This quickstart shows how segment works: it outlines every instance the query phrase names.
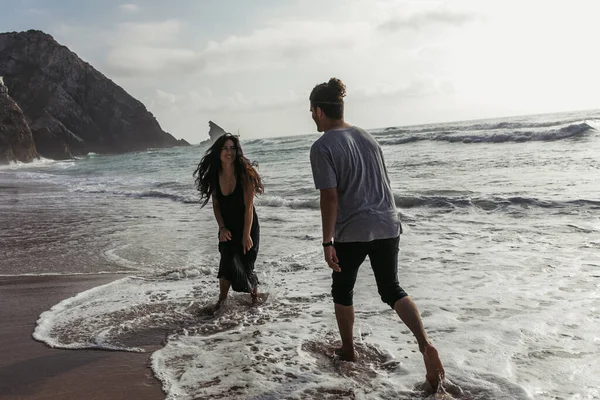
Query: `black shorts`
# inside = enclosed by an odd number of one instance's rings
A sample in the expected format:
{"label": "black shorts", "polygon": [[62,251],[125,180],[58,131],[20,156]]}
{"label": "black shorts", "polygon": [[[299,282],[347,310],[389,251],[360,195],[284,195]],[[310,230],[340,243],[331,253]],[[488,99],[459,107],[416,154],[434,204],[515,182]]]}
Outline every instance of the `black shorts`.
{"label": "black shorts", "polygon": [[406,292],[400,287],[397,275],[397,266],[399,247],[399,237],[376,240],[369,242],[338,242],[334,244],[341,272],[333,272],[332,294],[334,303],[346,306],[353,306],[353,298],[354,288],[359,268],[368,254],[371,263],[381,300],[392,308],[397,300],[407,296]]}

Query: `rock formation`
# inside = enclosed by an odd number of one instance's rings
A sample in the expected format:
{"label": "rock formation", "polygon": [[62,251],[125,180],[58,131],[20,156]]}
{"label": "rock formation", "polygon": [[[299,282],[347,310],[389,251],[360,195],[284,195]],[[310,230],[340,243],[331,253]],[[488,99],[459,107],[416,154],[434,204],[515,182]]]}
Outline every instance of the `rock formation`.
{"label": "rock formation", "polygon": [[18,161],[23,162],[29,162],[39,157],[38,155],[31,131],[20,108],[14,100],[9,96],[7,87],[3,85],[2,79],[0,76],[0,164],[5,164]]}
{"label": "rock formation", "polygon": [[218,138],[224,134],[227,133],[225,130],[215,123],[211,121],[209,121],[209,133],[210,141],[213,142]]}
{"label": "rock formation", "polygon": [[65,47],[57,43],[51,36],[39,31],[0,33],[0,76],[4,76],[5,83],[11,96],[20,107],[30,128],[39,154],[47,158],[62,159],[91,152],[100,153],[119,153],[143,150],[152,147],[169,147],[189,144],[163,131],[153,115],[139,101]]}

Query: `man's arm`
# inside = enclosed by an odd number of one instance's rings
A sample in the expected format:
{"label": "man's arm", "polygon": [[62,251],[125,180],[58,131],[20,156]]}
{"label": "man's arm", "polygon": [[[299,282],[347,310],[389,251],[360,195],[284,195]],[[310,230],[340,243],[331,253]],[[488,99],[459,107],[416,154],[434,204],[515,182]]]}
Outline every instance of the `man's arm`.
{"label": "man's arm", "polygon": [[323,243],[330,242],[333,238],[335,226],[337,218],[337,211],[338,199],[337,188],[320,189],[320,205],[322,221]]}
{"label": "man's arm", "polygon": [[[331,242],[333,237],[337,216],[338,197],[337,188],[320,189],[320,205],[322,221],[323,243]],[[330,268],[339,273],[340,269],[338,264],[338,260],[334,246],[326,246],[324,250],[325,259]]]}
{"label": "man's arm", "polygon": [[[320,205],[322,221],[323,243],[327,243],[331,242],[333,237],[337,218],[338,197],[337,188],[337,176],[331,154],[327,151],[319,147],[316,141],[311,148],[310,158],[314,181],[316,188],[320,190]],[[337,272],[341,271],[334,246],[325,246],[324,251],[325,259],[330,268]]]}

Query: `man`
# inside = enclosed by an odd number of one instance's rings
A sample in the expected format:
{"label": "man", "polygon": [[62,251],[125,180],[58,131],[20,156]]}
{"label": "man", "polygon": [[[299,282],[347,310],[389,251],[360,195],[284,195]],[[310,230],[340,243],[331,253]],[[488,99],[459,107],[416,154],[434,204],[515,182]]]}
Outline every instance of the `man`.
{"label": "man", "polygon": [[339,79],[333,78],[328,82],[317,85],[310,94],[310,110],[318,131],[324,133],[311,147],[310,157],[315,187],[320,190],[320,202],[325,260],[332,270],[332,294],[335,305],[335,313],[342,341],[341,358],[348,361],[355,361],[353,334],[354,317],[353,290],[359,268],[368,254],[376,280],[381,299],[393,309],[414,335],[424,359],[426,370],[426,378],[435,390],[441,385],[445,373],[436,349],[427,338],[417,307],[399,284],[397,276],[397,261],[401,228],[390,183],[380,146],[370,134],[345,122],[343,113],[345,92],[345,86]]}

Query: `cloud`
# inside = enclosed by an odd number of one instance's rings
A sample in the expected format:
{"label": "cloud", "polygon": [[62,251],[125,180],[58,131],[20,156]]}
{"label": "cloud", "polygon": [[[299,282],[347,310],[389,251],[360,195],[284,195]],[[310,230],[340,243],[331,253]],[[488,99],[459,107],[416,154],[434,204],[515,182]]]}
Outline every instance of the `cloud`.
{"label": "cloud", "polygon": [[48,16],[50,15],[49,11],[43,9],[33,8],[28,8],[27,11],[29,13],[36,16]]}
{"label": "cloud", "polygon": [[[338,63],[348,62],[355,55],[396,59],[391,53],[396,53],[411,40],[408,36],[399,42],[388,34],[401,29],[423,30],[427,26],[451,26],[464,24],[477,18],[472,14],[443,8],[402,10],[393,8],[383,12],[379,10],[371,12],[366,8],[360,17],[356,16],[334,22],[310,18],[268,20],[258,28],[241,35],[231,35],[219,40],[211,40],[197,47],[181,44],[188,41],[183,31],[193,30],[192,26],[185,26],[178,20],[119,24],[107,62],[112,72],[119,76],[131,76],[137,74],[171,73],[175,71],[211,75],[220,75],[251,71],[282,70],[292,66],[322,63],[326,58]],[[389,15],[401,15],[390,19]]]}
{"label": "cloud", "polygon": [[255,70],[267,67],[276,68],[283,68],[290,62],[311,60],[321,55],[332,55],[364,44],[368,40],[369,24],[362,22],[344,22],[310,21],[299,21],[271,22],[266,27],[255,30],[244,36],[230,36],[219,42],[213,41],[208,43],[203,52],[207,65],[206,73],[213,74],[221,74],[235,72],[243,70]]}
{"label": "cloud", "polygon": [[51,31],[52,34],[61,37],[71,37],[77,35],[82,32],[82,27],[78,26],[71,25],[63,23],[54,26]]}
{"label": "cloud", "polygon": [[[309,92],[298,92],[289,90],[264,98],[249,98],[243,93],[236,91],[228,95],[221,95],[217,96],[208,88],[204,87],[197,90],[192,90],[177,94],[170,93],[164,90],[157,89],[152,101],[153,106],[184,112],[223,114],[253,112],[279,111],[289,109],[308,108]],[[374,99],[385,99],[393,98],[397,100],[451,93],[454,89],[450,81],[432,76],[417,76],[404,84],[395,83],[383,85],[364,86],[352,90],[348,96],[348,101],[353,102],[370,101]]]}
{"label": "cloud", "polygon": [[139,11],[140,7],[138,5],[130,3],[126,3],[128,4],[123,4],[119,5],[119,9],[123,11],[134,13]]}
{"label": "cloud", "polygon": [[120,24],[112,41],[116,44],[109,49],[106,60],[109,71],[119,77],[131,77],[141,75],[150,75],[163,79],[165,74],[182,73],[192,73],[204,69],[205,63],[202,58],[202,54],[192,49],[180,47],[178,41],[181,30],[181,24],[177,19],[158,22],[136,23],[128,23]]}
{"label": "cloud", "polygon": [[158,44],[173,43],[177,41],[182,29],[182,24],[179,20],[172,19],[164,21],[137,23],[123,23],[118,25],[116,35],[114,42],[119,46],[124,44]]}
{"label": "cloud", "polygon": [[156,96],[160,101],[165,103],[166,104],[173,104],[176,102],[177,96],[159,89],[157,89],[156,92]]}
{"label": "cloud", "polygon": [[312,21],[299,21],[275,22],[242,36],[230,36],[220,41],[209,41],[203,49],[182,48],[178,44],[182,35],[182,24],[175,19],[161,22],[141,23],[128,23],[119,25],[113,41],[115,45],[108,52],[107,63],[112,73],[121,76],[131,76],[137,74],[170,73],[175,71],[192,73],[201,72],[211,75],[219,75],[236,72],[266,69],[283,69],[292,62],[300,61],[305,62],[320,56],[329,56],[365,44],[368,39],[368,24],[361,22],[336,23]]}
{"label": "cloud", "polygon": [[229,114],[233,112],[237,113],[274,111],[300,107],[308,103],[308,93],[299,94],[291,91],[268,98],[248,98],[240,92],[235,92],[227,96],[215,96],[211,89],[204,87],[196,90],[192,90],[177,94],[171,93],[161,89],[157,89],[150,103],[150,108],[159,108],[163,110],[167,109],[173,111],[184,114],[189,113],[203,114],[207,113],[216,114]]}
{"label": "cloud", "polygon": [[308,103],[308,94],[301,96],[292,91],[288,91],[288,93],[282,95],[278,95],[265,99],[249,99],[239,92],[235,92],[233,96],[226,97],[222,100],[211,99],[209,107],[199,107],[196,111],[200,113],[211,112],[225,113],[236,112],[240,113],[247,112],[262,112],[283,110],[292,108],[296,108]]}
{"label": "cloud", "polygon": [[422,76],[416,76],[411,80],[406,83],[402,84],[393,83],[384,85],[377,85],[359,88],[348,94],[348,98],[353,101],[369,101],[378,98],[387,98],[392,97],[398,99],[405,99],[451,93],[455,91],[452,83],[448,80],[432,76],[420,75]]}
{"label": "cloud", "polygon": [[351,47],[361,36],[360,31],[368,27],[365,23],[355,22],[327,22],[306,20],[302,21],[272,22],[264,28],[258,29],[245,36],[231,36],[220,42],[210,42],[205,50],[209,53],[235,53],[253,51],[262,51],[267,50],[286,53],[289,49],[310,49],[316,47]]}
{"label": "cloud", "polygon": [[378,26],[378,30],[395,32],[404,29],[408,29],[419,30],[434,25],[441,25],[460,26],[473,21],[478,18],[475,14],[443,9],[436,9],[415,13],[408,16],[399,16],[389,19]]}
{"label": "cloud", "polygon": [[204,63],[200,56],[189,49],[161,47],[156,47],[145,45],[131,45],[127,46],[121,46],[112,50],[109,54],[107,60],[110,71],[121,77],[130,77],[142,74],[155,74],[157,78],[166,77],[165,75],[177,73],[187,73],[203,69]]}

